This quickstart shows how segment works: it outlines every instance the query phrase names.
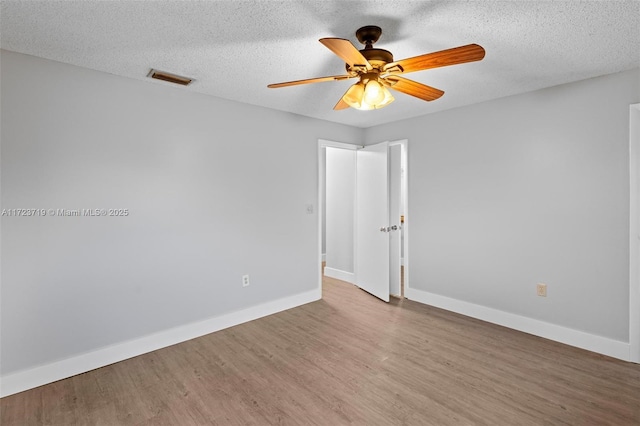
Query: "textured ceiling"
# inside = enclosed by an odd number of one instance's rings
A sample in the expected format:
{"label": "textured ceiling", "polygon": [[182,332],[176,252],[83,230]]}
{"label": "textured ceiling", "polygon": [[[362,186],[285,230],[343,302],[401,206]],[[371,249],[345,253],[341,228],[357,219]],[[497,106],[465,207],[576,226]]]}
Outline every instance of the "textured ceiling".
{"label": "textured ceiling", "polygon": [[[366,127],[633,68],[640,66],[640,1],[294,1],[1,1],[0,48],[164,85],[170,84],[145,78],[149,69],[154,68],[195,78],[195,84],[178,90],[192,91],[360,127]],[[353,80],[336,81],[268,90],[267,84],[344,73],[344,63],[317,40],[323,37],[349,38],[360,49],[354,33],[362,25],[379,25],[384,31],[376,46],[392,51],[396,60],[471,43],[481,44],[487,51],[483,61],[412,73],[404,76],[446,91],[442,98],[429,103],[398,93],[395,102],[383,109],[374,111],[331,110]]]}

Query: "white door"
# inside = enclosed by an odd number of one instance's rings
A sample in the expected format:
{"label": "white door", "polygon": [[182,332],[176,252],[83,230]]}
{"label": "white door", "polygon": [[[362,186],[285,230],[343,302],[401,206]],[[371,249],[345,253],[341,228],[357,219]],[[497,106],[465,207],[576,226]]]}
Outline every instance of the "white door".
{"label": "white door", "polygon": [[358,287],[387,302],[389,301],[389,182],[388,142],[368,146],[357,151],[356,164],[356,257],[355,261],[356,283]]}

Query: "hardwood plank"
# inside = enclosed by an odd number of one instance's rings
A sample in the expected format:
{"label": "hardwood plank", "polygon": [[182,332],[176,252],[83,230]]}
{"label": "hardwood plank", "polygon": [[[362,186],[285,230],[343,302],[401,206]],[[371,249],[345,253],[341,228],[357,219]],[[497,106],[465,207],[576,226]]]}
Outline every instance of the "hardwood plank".
{"label": "hardwood plank", "polygon": [[325,277],[322,300],[21,393],[0,399],[0,425],[265,425],[269,424],[366,425],[508,425],[565,424],[640,425],[640,365],[624,362],[403,299],[393,299],[387,305],[352,285]]}

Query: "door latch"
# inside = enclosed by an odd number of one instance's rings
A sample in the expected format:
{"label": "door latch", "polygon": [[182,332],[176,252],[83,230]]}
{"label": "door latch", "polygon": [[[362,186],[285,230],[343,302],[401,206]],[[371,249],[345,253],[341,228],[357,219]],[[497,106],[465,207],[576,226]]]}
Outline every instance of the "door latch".
{"label": "door latch", "polygon": [[381,227],[380,230],[382,232],[386,232],[395,231],[399,229],[400,228],[396,225],[394,225],[390,227]]}

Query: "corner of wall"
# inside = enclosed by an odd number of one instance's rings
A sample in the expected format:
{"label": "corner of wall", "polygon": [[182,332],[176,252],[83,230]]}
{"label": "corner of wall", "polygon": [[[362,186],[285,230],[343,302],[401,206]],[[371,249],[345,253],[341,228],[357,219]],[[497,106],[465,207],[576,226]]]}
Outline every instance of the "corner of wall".
{"label": "corner of wall", "polygon": [[10,374],[0,377],[0,397],[4,397],[105,366],[202,336],[247,322],[313,302],[321,299],[321,292],[319,288],[299,294],[284,298],[242,310],[201,321],[173,328],[125,342],[98,349],[90,352]]}
{"label": "corner of wall", "polygon": [[583,349],[626,361],[630,361],[630,343],[619,341],[530,318],[459,300],[415,289],[408,288],[405,293],[408,299],[495,324]]}

